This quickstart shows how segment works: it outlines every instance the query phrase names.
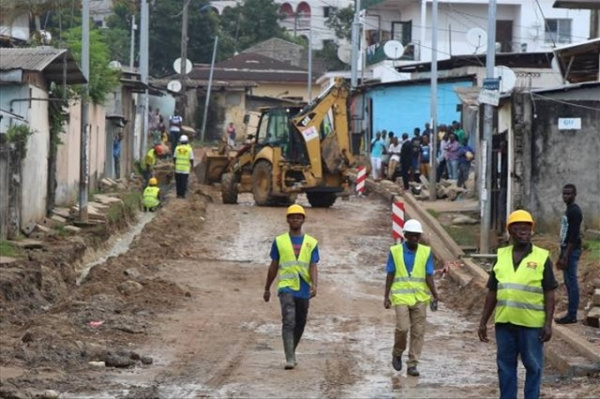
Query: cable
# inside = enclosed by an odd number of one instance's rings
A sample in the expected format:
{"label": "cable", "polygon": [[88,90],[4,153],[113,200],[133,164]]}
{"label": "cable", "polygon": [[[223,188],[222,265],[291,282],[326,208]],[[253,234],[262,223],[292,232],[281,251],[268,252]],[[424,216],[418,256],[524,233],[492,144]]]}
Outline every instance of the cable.
{"label": "cable", "polygon": [[555,99],[554,98],[541,95],[534,92],[530,92],[532,97],[536,97],[540,98],[544,100],[550,101],[562,104],[589,110],[600,112],[600,107],[596,108],[583,105],[567,101]]}

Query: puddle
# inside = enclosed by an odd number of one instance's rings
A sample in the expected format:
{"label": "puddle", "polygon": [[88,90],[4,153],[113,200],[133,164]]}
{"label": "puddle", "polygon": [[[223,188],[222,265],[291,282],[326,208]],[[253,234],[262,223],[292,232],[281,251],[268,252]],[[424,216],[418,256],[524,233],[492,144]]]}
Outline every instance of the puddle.
{"label": "puddle", "polygon": [[76,282],[77,285],[80,285],[88,275],[92,268],[105,262],[110,258],[120,255],[128,251],[131,244],[136,237],[140,234],[143,229],[158,213],[153,212],[142,212],[134,227],[122,235],[118,237],[111,247],[103,255],[93,262],[87,264],[82,267],[80,274]]}

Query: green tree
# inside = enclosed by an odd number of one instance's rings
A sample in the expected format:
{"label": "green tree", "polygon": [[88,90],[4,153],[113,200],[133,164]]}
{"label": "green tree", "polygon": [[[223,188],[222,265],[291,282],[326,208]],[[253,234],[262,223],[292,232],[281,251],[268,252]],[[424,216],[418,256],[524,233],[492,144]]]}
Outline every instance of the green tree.
{"label": "green tree", "polygon": [[[131,19],[132,14],[136,16],[136,22],[138,26],[140,22],[139,15],[139,8],[136,2],[132,0],[113,0],[113,5],[112,12],[114,13],[107,17],[106,22],[108,29],[101,30],[105,38],[105,42],[109,45],[110,59],[118,61],[125,65],[129,65],[130,51]],[[135,45],[137,49],[139,45],[139,28],[135,32]],[[135,57],[138,52],[133,55]]]}
{"label": "green tree", "polygon": [[350,5],[342,9],[338,9],[331,13],[325,22],[325,25],[329,28],[333,30],[338,38],[341,39],[351,40],[351,36],[352,24],[354,16],[354,5]]}

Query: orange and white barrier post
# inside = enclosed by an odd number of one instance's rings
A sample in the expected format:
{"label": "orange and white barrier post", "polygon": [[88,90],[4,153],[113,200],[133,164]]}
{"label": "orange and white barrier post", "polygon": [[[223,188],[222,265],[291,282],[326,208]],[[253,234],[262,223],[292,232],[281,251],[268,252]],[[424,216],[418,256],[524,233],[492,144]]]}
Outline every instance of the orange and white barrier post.
{"label": "orange and white barrier post", "polygon": [[356,182],[356,191],[359,196],[364,194],[365,190],[366,180],[366,167],[364,166],[359,166],[358,169],[357,177]]}
{"label": "orange and white barrier post", "polygon": [[404,226],[404,216],[405,212],[404,205],[402,202],[394,200],[392,204],[392,234],[393,238],[396,243],[403,242],[404,240],[403,230]]}

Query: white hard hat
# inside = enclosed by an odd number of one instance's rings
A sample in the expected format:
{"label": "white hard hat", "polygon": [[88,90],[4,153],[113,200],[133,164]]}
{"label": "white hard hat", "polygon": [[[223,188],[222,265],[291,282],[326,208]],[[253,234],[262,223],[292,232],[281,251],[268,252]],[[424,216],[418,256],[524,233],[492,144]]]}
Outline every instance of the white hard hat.
{"label": "white hard hat", "polygon": [[189,139],[188,140],[188,136],[184,134],[185,135],[181,135],[179,141],[183,143],[187,143]]}
{"label": "white hard hat", "polygon": [[418,233],[422,234],[423,232],[422,226],[420,222],[414,219],[411,219],[405,222],[403,231],[406,232],[414,233]]}

